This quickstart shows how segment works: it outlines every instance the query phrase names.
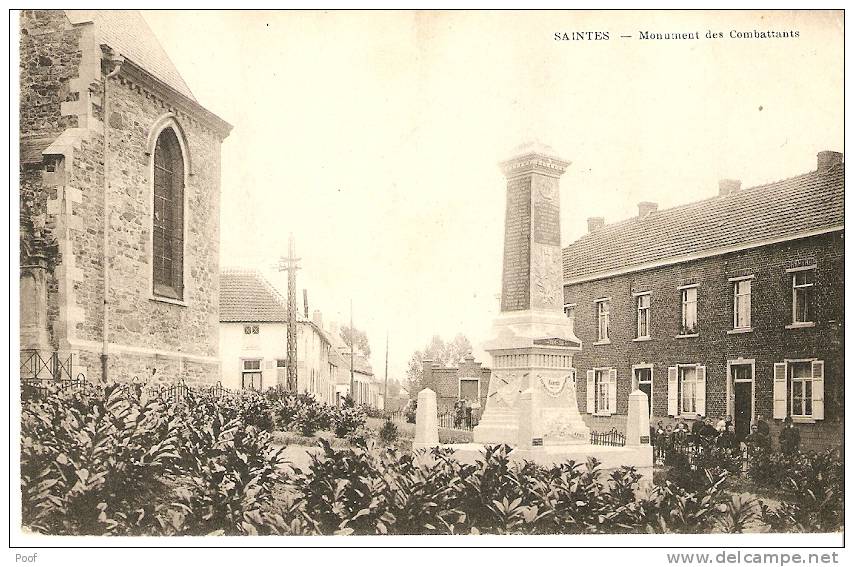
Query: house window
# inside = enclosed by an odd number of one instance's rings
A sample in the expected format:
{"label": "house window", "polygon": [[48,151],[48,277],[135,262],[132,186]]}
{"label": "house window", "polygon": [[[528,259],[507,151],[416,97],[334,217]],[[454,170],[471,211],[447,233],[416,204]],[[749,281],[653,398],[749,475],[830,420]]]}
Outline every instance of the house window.
{"label": "house window", "polygon": [[610,413],[613,411],[610,405],[611,393],[610,388],[616,386],[610,382],[610,369],[601,369],[595,371],[594,385],[595,391],[595,413]]}
{"label": "house window", "polygon": [[607,299],[596,300],[597,324],[597,341],[608,341],[610,336],[610,301]]}
{"label": "house window", "polygon": [[262,385],[261,360],[259,359],[248,359],[242,361],[242,374],[241,385],[242,389],[247,389],[260,390]]}
{"label": "house window", "polygon": [[153,232],[153,294],[179,300],[183,299],[183,286],[184,194],[184,165],[180,145],[174,130],[166,128],[159,134],[154,151],[153,183],[154,189]]}
{"label": "house window", "polygon": [[575,312],[576,304],[564,304],[564,312],[569,322],[570,327],[574,333],[575,323]]}
{"label": "house window", "polygon": [[650,338],[650,294],[637,295],[637,338]]}
{"label": "house window", "polygon": [[751,293],[752,283],[750,279],[735,281],[733,285],[734,291],[734,318],[733,325],[734,329],[746,329],[751,327]]}
{"label": "house window", "polygon": [[696,334],[698,330],[697,301],[697,287],[689,287],[681,289],[681,311],[682,315],[681,320],[681,335],[687,335]]}
{"label": "house window", "polygon": [[698,370],[696,366],[679,366],[679,376],[681,396],[680,397],[680,413],[687,414],[697,414]]}
{"label": "house window", "polygon": [[244,325],[244,334],[249,335],[258,335],[260,331],[260,326],[258,325]]}
{"label": "house window", "polygon": [[810,362],[793,362],[789,364],[789,371],[791,387],[791,401],[790,414],[794,417],[812,417],[813,413],[813,389],[812,366]]}
{"label": "house window", "polygon": [[287,368],[287,359],[277,359],[276,362],[276,367],[279,368]]}
{"label": "house window", "polygon": [[813,321],[813,301],[814,273],[813,269],[797,271],[792,273],[793,323],[807,323]]}

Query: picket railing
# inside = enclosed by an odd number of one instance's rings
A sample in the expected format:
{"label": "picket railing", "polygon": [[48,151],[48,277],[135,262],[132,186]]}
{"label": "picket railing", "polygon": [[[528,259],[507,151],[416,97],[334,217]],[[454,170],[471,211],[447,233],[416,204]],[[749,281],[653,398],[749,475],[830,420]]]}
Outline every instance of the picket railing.
{"label": "picket railing", "polygon": [[606,446],[621,447],[625,446],[626,436],[614,428],[606,432],[601,432],[591,431],[590,436],[590,444],[593,445]]}

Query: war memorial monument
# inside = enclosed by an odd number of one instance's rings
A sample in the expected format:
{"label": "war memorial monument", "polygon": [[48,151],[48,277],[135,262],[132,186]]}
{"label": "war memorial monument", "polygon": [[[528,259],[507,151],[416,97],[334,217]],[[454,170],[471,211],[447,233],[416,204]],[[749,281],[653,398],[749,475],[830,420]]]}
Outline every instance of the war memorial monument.
{"label": "war memorial monument", "polygon": [[[586,462],[589,457],[595,457],[606,471],[625,465],[636,467],[645,478],[651,481],[653,462],[646,394],[637,390],[630,395],[625,447],[590,445],[590,431],[579,412],[576,396],[576,378],[571,359],[582,347],[562,309],[562,252],[560,244],[560,201],[559,180],[569,164],[543,143],[528,143],[516,148],[511,158],[499,163],[507,182],[501,308],[492,325],[492,336],[483,346],[492,357],[492,374],[484,415],[473,433],[474,443],[449,445],[461,460],[473,460],[483,453],[485,445],[504,444],[512,446],[511,458],[546,465],[565,461]],[[439,444],[435,429],[435,393],[426,389],[419,394],[415,449]]]}

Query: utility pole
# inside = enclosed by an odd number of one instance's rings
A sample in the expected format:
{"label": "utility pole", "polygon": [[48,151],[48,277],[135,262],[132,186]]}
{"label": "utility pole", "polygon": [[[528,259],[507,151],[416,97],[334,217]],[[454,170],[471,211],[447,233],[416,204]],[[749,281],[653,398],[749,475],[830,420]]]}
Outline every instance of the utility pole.
{"label": "utility pole", "polygon": [[297,313],[296,300],[296,272],[299,268],[298,264],[300,259],[295,256],[295,246],[292,232],[289,236],[289,245],[288,256],[280,258],[279,265],[279,271],[288,271],[288,296],[287,319],[287,391],[296,392],[298,387],[297,376],[297,334],[296,317]]}
{"label": "utility pole", "polygon": [[351,399],[355,404],[354,377],[354,340],[353,317],[353,313],[352,298],[350,301],[350,373],[350,395]]}
{"label": "utility pole", "polygon": [[384,385],[383,402],[383,410],[385,410],[387,406],[388,400],[387,396],[388,388],[388,353],[389,335],[387,329],[386,340],[385,365]]}

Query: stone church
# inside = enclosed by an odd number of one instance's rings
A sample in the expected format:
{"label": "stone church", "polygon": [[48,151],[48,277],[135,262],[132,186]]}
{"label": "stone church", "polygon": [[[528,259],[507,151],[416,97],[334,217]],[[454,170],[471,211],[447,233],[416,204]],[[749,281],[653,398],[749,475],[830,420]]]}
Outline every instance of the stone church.
{"label": "stone church", "polygon": [[105,11],[22,11],[20,18],[20,326],[22,378],[84,374],[89,381],[132,379],[193,382],[218,380],[220,152],[232,126],[199,104],[139,12]]}

